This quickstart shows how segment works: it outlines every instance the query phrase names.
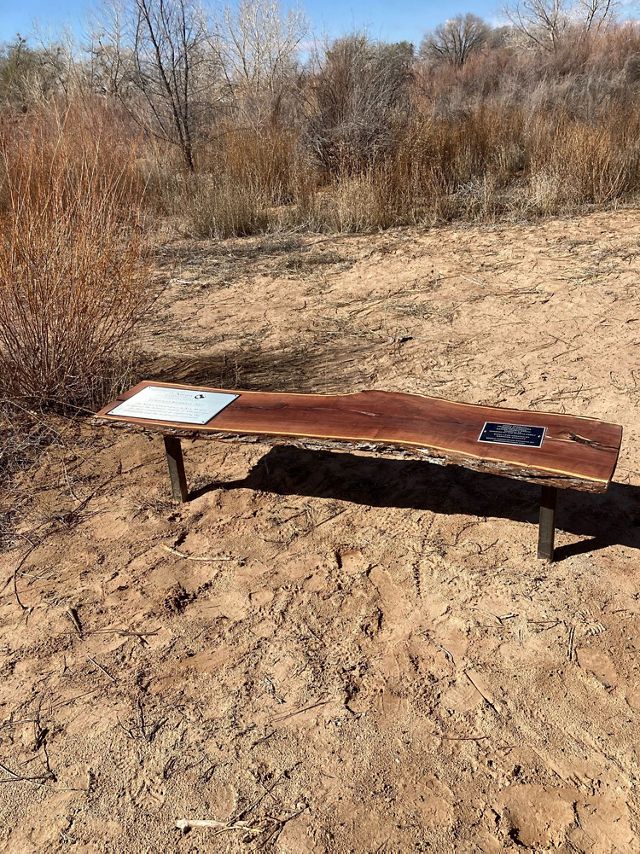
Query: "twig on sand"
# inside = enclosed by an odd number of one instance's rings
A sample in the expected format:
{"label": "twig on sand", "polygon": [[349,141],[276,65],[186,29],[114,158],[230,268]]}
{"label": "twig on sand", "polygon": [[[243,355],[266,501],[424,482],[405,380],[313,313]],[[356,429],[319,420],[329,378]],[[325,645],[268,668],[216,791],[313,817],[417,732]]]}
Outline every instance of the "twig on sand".
{"label": "twig on sand", "polygon": [[81,501],[75,493],[72,485],[66,465],[64,459],[62,459],[61,462],[64,477],[69,493],[74,500],[78,502]]}
{"label": "twig on sand", "polygon": [[246,807],[241,810],[231,821],[237,822],[242,819],[258,805],[268,795],[280,784],[283,779],[288,779],[292,771],[301,765],[301,761],[299,761],[290,768],[283,771],[275,781],[257,798]]}
{"label": "twig on sand", "polygon": [[251,841],[251,837],[263,836],[263,842],[275,839],[281,832],[285,825],[305,811],[308,807],[307,803],[303,800],[297,803],[293,812],[285,815],[266,815],[251,822],[245,820],[246,816],[270,794],[280,784],[283,779],[288,779],[292,771],[303,763],[297,762],[294,766],[284,771],[261,795],[240,811],[231,816],[226,822],[214,819],[178,819],[174,825],[185,834],[193,828],[209,828],[214,830],[216,836],[226,832],[235,831],[243,831],[246,835],[242,841]]}
{"label": "twig on sand", "polygon": [[[314,530],[335,519],[344,514],[350,508],[345,508],[333,514],[314,525],[312,527],[310,530]],[[309,531],[305,531],[303,536],[311,532]]]}
{"label": "twig on sand", "polygon": [[486,735],[478,736],[450,736],[442,734],[436,733],[432,733],[436,737],[444,740],[461,741],[478,741],[485,740],[490,737]]}
{"label": "twig on sand", "polygon": [[4,764],[0,762],[0,769],[10,776],[4,779],[0,779],[0,783],[15,782],[32,782],[41,784],[48,779],[51,779],[53,775],[50,771],[42,775],[34,776],[28,776],[17,774]]}
{"label": "twig on sand", "polygon": [[251,822],[234,819],[225,822],[214,819],[178,819],[174,825],[184,834],[195,828],[210,828],[215,830],[215,836],[230,831],[241,831],[248,835],[259,836],[263,835],[268,839],[272,839],[278,835],[287,823],[301,814],[307,809],[307,803],[301,802],[293,813],[286,815],[267,816],[252,823]]}
{"label": "twig on sand", "polygon": [[64,707],[78,700],[96,693],[96,691],[101,690],[98,688],[93,688],[88,691],[84,692],[80,694],[53,704],[51,706],[51,711],[59,709]]}
{"label": "twig on sand", "polygon": [[24,605],[19,596],[17,582],[19,573],[28,558],[40,543],[36,542],[29,547],[16,566],[13,573],[12,579],[14,595],[17,603],[23,611],[29,611],[33,610],[28,606]]}
{"label": "twig on sand", "polygon": [[313,704],[272,719],[270,722],[272,724],[281,722],[294,716],[313,709],[317,707],[325,705],[329,703],[329,699],[325,701],[320,701]]}
{"label": "twig on sand", "polygon": [[575,633],[576,629],[575,625],[571,625],[569,629],[568,638],[567,656],[569,661],[573,661],[575,654]]}
{"label": "twig on sand", "polygon": [[70,606],[67,610],[67,614],[74,626],[79,637],[83,638],[83,630],[81,622],[76,608]]}
{"label": "twig on sand", "polygon": [[88,632],[88,634],[117,634],[123,637],[136,637],[142,646],[148,645],[147,636],[153,636],[159,633],[159,629],[139,632],[132,629],[115,628],[113,629],[98,629]]}
{"label": "twig on sand", "polygon": [[181,832],[186,833],[195,828],[210,828],[215,829],[215,836],[230,831],[241,831],[254,836],[267,835],[272,836],[280,833],[286,823],[297,817],[308,807],[305,803],[300,809],[290,815],[280,816],[269,816],[254,823],[246,821],[232,820],[225,822],[212,819],[180,819],[176,821],[175,825]]}
{"label": "twig on sand", "polygon": [[136,706],[137,710],[137,718],[135,724],[139,730],[134,732],[134,726],[126,727],[122,724],[118,722],[121,729],[133,739],[141,739],[150,744],[160,729],[164,726],[167,721],[166,717],[158,720],[149,725],[145,717],[145,711],[144,706],[140,697],[138,697]]}
{"label": "twig on sand", "polygon": [[276,732],[277,730],[274,728],[267,733],[263,736],[254,741],[251,746],[253,748],[259,744],[264,742],[271,738]]}
{"label": "twig on sand", "polygon": [[189,555],[165,544],[161,544],[161,547],[168,552],[177,556],[183,559],[199,562],[221,562],[237,560],[242,562],[243,558],[238,558],[228,555],[210,556],[212,557],[204,556],[199,556]]}
{"label": "twig on sand", "polygon": [[479,677],[474,675],[469,670],[465,670],[464,672],[468,680],[478,692],[486,703],[493,709],[496,714],[500,716],[501,712],[497,704],[485,689],[483,690]]}
{"label": "twig on sand", "polygon": [[117,679],[103,666],[93,658],[91,656],[87,656],[87,659],[106,675],[112,682],[116,683]]}
{"label": "twig on sand", "polygon": [[[296,544],[319,528],[346,513],[349,508],[345,508],[340,510],[317,523],[311,524],[308,529],[303,531],[295,538]],[[283,547],[287,548],[293,539],[293,536]],[[273,540],[266,540],[264,541],[273,542],[277,542]]]}

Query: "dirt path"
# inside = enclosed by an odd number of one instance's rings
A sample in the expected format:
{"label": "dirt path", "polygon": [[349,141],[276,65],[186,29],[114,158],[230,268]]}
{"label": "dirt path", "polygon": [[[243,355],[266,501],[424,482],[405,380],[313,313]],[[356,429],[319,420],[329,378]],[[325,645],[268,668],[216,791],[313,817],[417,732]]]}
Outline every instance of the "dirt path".
{"label": "dirt path", "polygon": [[[626,430],[616,484],[606,497],[565,494],[560,498],[559,562],[546,567],[535,559],[536,489],[455,469],[337,454],[200,442],[184,447],[190,480],[201,495],[183,508],[171,505],[159,439],[84,425],[48,452],[39,470],[24,475],[20,488],[31,497],[19,519],[15,548],[0,556],[0,852],[157,852],[498,852],[502,851],[627,852],[640,851],[637,736],[640,719],[640,467],[638,406],[640,401],[640,215],[627,211],[525,226],[408,230],[354,238],[273,238],[166,246],[157,261],[172,279],[142,334],[150,377],[278,390],[347,391],[374,387],[435,394],[464,401],[586,414],[621,423]],[[181,819],[207,819],[220,824],[183,833],[174,826]]]}

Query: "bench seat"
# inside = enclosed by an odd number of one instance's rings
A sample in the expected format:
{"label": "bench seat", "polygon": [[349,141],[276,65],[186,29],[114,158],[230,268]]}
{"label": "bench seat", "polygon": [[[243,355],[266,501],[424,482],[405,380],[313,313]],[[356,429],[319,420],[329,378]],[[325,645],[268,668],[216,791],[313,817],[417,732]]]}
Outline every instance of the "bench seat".
{"label": "bench seat", "polygon": [[[204,437],[232,441],[258,441],[273,444],[297,444],[309,448],[344,448],[387,456],[425,460],[441,464],[454,464],[475,470],[540,484],[545,488],[542,506],[552,504],[551,512],[555,511],[555,488],[568,488],[593,492],[605,492],[614,474],[621,444],[622,428],[618,425],[590,418],[452,402],[435,397],[395,392],[371,391],[334,395],[233,391],[239,397],[203,426],[177,422],[119,416],[110,413],[116,406],[148,386],[228,393],[229,389],[154,382],[141,382],[96,413],[102,423],[122,423],[163,433],[168,456],[174,455],[174,475],[182,468],[182,486],[174,480],[174,492],[187,499],[179,437]],[[541,447],[514,444],[490,444],[479,439],[487,422],[545,429]]]}

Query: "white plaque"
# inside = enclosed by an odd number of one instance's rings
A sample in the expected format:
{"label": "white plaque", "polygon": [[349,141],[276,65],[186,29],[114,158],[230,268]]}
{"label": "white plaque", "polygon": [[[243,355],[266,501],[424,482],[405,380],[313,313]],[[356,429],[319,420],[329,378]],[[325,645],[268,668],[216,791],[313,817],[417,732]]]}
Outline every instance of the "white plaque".
{"label": "white plaque", "polygon": [[200,391],[196,389],[188,389],[154,386],[147,386],[108,412],[109,415],[201,425],[206,424],[239,396],[235,394]]}

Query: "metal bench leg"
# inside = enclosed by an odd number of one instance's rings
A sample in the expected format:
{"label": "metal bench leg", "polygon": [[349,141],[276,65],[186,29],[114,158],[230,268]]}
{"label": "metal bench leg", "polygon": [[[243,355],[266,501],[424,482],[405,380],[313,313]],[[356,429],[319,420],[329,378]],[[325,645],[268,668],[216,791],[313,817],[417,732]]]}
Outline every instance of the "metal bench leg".
{"label": "metal bench leg", "polygon": [[542,486],[541,495],[539,526],[538,551],[538,558],[543,559],[550,563],[554,561],[555,518],[557,498],[557,487]]}
{"label": "metal bench leg", "polygon": [[166,435],[163,436],[165,449],[172,489],[173,498],[177,501],[186,502],[188,495],[188,491],[182,451],[180,439],[174,436]]}

